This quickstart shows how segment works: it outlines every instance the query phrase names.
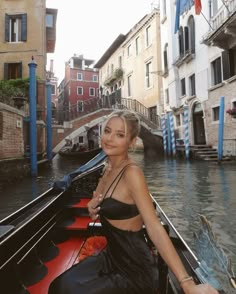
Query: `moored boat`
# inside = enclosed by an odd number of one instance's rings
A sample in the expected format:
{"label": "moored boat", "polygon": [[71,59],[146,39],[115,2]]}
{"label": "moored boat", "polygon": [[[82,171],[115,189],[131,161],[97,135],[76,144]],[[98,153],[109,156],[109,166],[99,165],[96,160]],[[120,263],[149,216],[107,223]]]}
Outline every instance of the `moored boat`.
{"label": "moored boat", "polygon": [[[105,157],[103,153],[98,157],[68,176],[62,181],[56,182],[54,186],[24,207],[1,221],[0,222],[0,267],[1,293],[22,294],[33,293],[42,294],[46,294],[50,283],[57,276],[73,265],[81,260],[81,254],[85,255],[86,244],[90,241],[94,244],[96,240],[101,240],[95,236],[102,236],[102,230],[99,222],[94,224],[88,214],[87,205],[96,186],[103,170]],[[168,232],[178,253],[188,272],[198,284],[204,282],[209,278],[202,274],[199,261],[170,221],[153,197],[153,202],[163,225]],[[155,254],[161,282],[160,293],[183,293],[177,280],[165,264],[156,251]],[[104,242],[98,241],[97,247],[104,247]],[[147,239],[150,249],[153,250],[151,241]],[[225,293],[222,289],[221,293]]]}
{"label": "moored boat", "polygon": [[86,161],[91,159],[95,156],[100,153],[102,149],[101,148],[97,148],[89,150],[88,149],[74,150],[72,148],[68,147],[64,147],[59,151],[59,155],[64,157],[77,158],[75,159]]}

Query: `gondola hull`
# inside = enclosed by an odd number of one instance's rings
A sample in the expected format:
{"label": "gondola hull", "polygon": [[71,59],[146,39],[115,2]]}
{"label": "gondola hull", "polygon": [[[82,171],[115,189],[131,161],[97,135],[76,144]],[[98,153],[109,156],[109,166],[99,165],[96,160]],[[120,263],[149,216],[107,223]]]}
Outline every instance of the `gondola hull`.
{"label": "gondola hull", "polygon": [[101,148],[97,148],[95,149],[83,151],[72,151],[68,149],[63,150],[59,151],[59,155],[63,157],[70,158],[75,158],[79,160],[87,161],[91,159],[95,156],[100,153],[102,149]]}
{"label": "gondola hull", "polygon": [[[1,293],[22,294],[47,294],[50,283],[53,279],[76,263],[81,260],[79,255],[81,247],[85,239],[94,235],[98,236],[102,235],[101,225],[99,223],[94,226],[92,221],[88,214],[87,205],[96,186],[103,170],[105,164],[99,162],[94,165],[90,164],[88,168],[74,176],[69,187],[59,188],[55,186],[21,209],[0,222],[0,269]],[[196,272],[199,265],[197,259],[159,206],[157,202],[153,199],[158,214],[163,225],[169,234],[177,251],[189,274],[192,275],[197,283],[201,282]],[[159,293],[183,293],[179,284],[171,272],[157,253],[157,264],[159,271],[161,288],[159,289]]]}

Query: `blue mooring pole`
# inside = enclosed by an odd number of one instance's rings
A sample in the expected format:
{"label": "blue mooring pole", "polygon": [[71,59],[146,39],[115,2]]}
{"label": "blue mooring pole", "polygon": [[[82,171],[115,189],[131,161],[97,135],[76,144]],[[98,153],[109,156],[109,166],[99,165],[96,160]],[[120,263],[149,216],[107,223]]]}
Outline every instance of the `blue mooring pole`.
{"label": "blue mooring pole", "polygon": [[37,176],[37,135],[36,114],[36,69],[37,65],[32,56],[32,61],[28,64],[29,68],[29,81],[30,83],[29,88],[30,116],[30,149],[31,169],[31,176]]}
{"label": "blue mooring pole", "polygon": [[168,138],[167,142],[168,150],[168,155],[171,156],[171,150],[172,152],[171,145],[171,136],[170,121],[170,113],[168,113],[167,116],[167,127],[168,125],[167,130],[167,134]]}
{"label": "blue mooring pole", "polygon": [[223,95],[220,99],[219,117],[219,121],[218,138],[218,161],[221,161],[223,156],[223,147],[224,129],[224,98]]}
{"label": "blue mooring pole", "polygon": [[47,136],[47,158],[50,162],[52,159],[52,111],[51,94],[51,86],[50,82],[47,82],[46,84],[47,102],[47,116],[46,120]]}

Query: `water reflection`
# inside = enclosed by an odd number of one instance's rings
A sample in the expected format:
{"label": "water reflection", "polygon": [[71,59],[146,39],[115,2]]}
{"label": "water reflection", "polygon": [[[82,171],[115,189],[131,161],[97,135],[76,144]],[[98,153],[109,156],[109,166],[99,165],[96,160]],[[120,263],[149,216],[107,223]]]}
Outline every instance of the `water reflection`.
{"label": "water reflection", "polygon": [[[184,160],[174,160],[159,158],[147,158],[141,153],[134,153],[131,155],[143,169],[150,190],[157,200],[168,216],[191,247],[194,246],[193,241],[193,232],[197,232],[199,225],[199,214],[205,215],[212,225],[213,231],[217,238],[219,243],[233,261],[234,270],[236,268],[236,220],[235,216],[236,202],[235,192],[236,190],[236,183],[235,179],[236,171],[236,164],[230,164],[228,163],[220,165],[209,162],[187,162]],[[29,178],[9,187],[1,192],[1,200],[0,219],[24,205],[35,197],[49,188],[55,180],[61,179],[65,174],[71,172],[82,164],[74,159],[68,159],[57,156],[53,160],[51,166],[39,170],[39,175],[35,181]]]}
{"label": "water reflection", "polygon": [[218,243],[225,251],[232,260],[234,269],[236,269],[236,220],[235,216],[236,202],[235,194],[236,184],[235,178],[236,164],[225,164],[219,165],[215,163],[203,162],[189,162],[178,160],[154,160],[140,158],[140,155],[134,155],[134,157],[139,163],[143,167],[150,190],[169,217],[188,243],[193,249],[193,232],[197,232],[199,227],[199,214],[205,215],[212,225],[213,231],[217,237]]}

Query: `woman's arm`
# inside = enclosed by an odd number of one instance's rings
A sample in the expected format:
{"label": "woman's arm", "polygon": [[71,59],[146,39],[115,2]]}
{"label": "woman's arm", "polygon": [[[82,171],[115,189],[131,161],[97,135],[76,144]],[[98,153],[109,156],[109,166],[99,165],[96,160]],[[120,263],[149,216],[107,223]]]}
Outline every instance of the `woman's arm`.
{"label": "woman's arm", "polygon": [[215,289],[208,285],[195,285],[194,280],[182,280],[189,276],[188,275],[170,239],[165,230],[161,224],[156,214],[145,179],[143,173],[139,167],[135,166],[130,166],[127,170],[125,174],[125,180],[128,187],[129,193],[134,200],[138,208],[146,228],[148,234],[153,243],[157,248],[160,254],[168,266],[172,271],[180,282],[183,289],[185,293],[198,294],[214,294],[218,293]]}

